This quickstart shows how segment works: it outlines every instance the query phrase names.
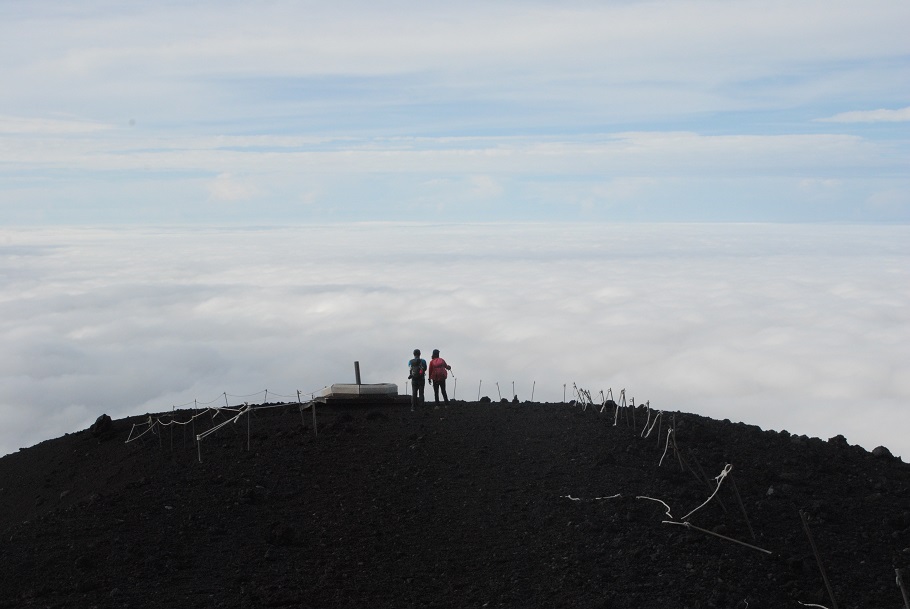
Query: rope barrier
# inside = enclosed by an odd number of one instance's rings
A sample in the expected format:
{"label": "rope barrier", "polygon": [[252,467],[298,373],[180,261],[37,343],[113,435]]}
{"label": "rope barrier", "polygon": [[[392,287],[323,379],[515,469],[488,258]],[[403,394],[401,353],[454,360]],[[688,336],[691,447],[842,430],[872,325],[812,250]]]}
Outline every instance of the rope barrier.
{"label": "rope barrier", "polygon": [[271,394],[277,397],[288,399],[294,399],[295,396],[289,395],[285,395],[274,393]]}
{"label": "rope barrier", "polygon": [[147,425],[150,427],[140,434],[140,435],[133,438],[132,435],[135,430],[141,424],[133,424],[131,429],[130,434],[126,442],[127,443],[136,440],[140,438],[153,429],[154,425],[151,417],[149,417]]}
{"label": "rope barrier", "polygon": [[658,467],[660,467],[667,453],[669,447],[670,437],[673,432],[673,428],[668,428],[667,433],[667,439],[664,451],[662,456],[659,462]]}
{"label": "rope barrier", "polygon": [[[130,443],[140,439],[149,433],[155,433],[157,428],[192,425],[197,443],[231,422],[235,423],[243,414],[252,415],[258,409],[266,407],[272,408],[285,407],[287,403],[277,404],[267,407],[269,390],[263,389],[263,403],[254,407],[245,402],[242,406],[231,407],[228,397],[237,398],[249,398],[258,396],[260,392],[239,395],[223,392],[218,396],[208,401],[201,401],[197,398],[190,402],[172,406],[172,411],[190,406],[196,411],[188,419],[178,420],[173,414],[168,418],[162,416],[154,418],[151,415],[145,423],[133,424],[125,443]],[[316,393],[324,388],[317,390],[304,392],[297,389],[297,402],[303,424],[303,410],[312,409],[314,434],[318,434],[316,422]],[[573,382],[573,390],[585,410],[589,405],[594,407],[595,403],[589,390],[580,389]],[[212,428],[199,434],[195,434],[195,423],[196,419],[210,414],[213,424]],[[604,411],[608,399],[612,399],[612,387],[605,394],[601,389],[600,413]],[[215,420],[221,416],[222,412],[228,413],[228,418],[215,426]],[[271,396],[293,400],[295,396],[279,394],[273,392]],[[224,400],[224,407],[210,406],[220,399]],[[304,402],[300,396],[310,394],[310,402]],[[483,381],[481,379],[478,386],[478,402],[479,400]],[[623,405],[625,405],[625,389],[621,392]],[[565,402],[565,394],[566,384],[563,384],[563,402]],[[455,384],[454,390],[457,386],[457,379],[453,373],[452,377]],[[247,449],[249,450],[249,423],[248,419],[248,434]],[[536,386],[536,380],[532,388],[532,397]],[[495,382],[498,393],[500,390],[499,383]],[[620,408],[617,404],[616,418]],[[171,441],[173,449],[173,431]],[[137,433],[143,427],[147,428]]]}
{"label": "rope barrier", "polygon": [[[619,493],[611,496],[597,497],[590,499],[590,501],[596,501],[616,499],[623,496]],[[573,497],[570,495],[564,495],[559,498],[566,498],[572,501],[585,501],[582,499]]]}
{"label": "rope barrier", "polygon": [[720,474],[713,479],[717,481],[717,485],[714,491],[708,499],[696,508],[691,511],[681,519],[686,522],[690,516],[706,505],[712,500],[719,490],[723,481],[732,469],[732,464],[726,464],[726,465]]}
{"label": "rope barrier", "polygon": [[240,398],[240,399],[253,397],[261,393],[265,392],[266,397],[267,395],[267,390],[264,390],[250,394],[244,395],[224,394],[230,396],[228,397]]}
{"label": "rope barrier", "polygon": [[643,433],[642,438],[648,438],[656,425],[657,425],[660,418],[663,414],[663,411],[658,411],[651,425],[649,429],[648,427],[646,434],[644,427],[642,433]]}
{"label": "rope barrier", "polygon": [[195,419],[205,415],[211,410],[219,410],[206,408],[203,412],[195,414],[185,421],[179,421],[172,418],[169,422],[164,422],[158,419],[158,424],[166,427],[172,425],[189,425],[193,423]]}
{"label": "rope barrier", "polygon": [[236,423],[239,418],[244,414],[250,413],[251,408],[248,404],[244,409],[240,410],[233,418],[228,419],[216,426],[206,431],[196,435],[197,440],[201,440],[205,438],[230,423]]}
{"label": "rope barrier", "polygon": [[[195,420],[209,414],[214,422],[223,412],[231,414],[227,420],[207,431],[200,434],[194,434],[198,442],[231,421],[235,422],[242,414],[253,414],[254,408],[245,402],[243,406],[230,406],[227,397],[250,397],[259,395],[259,392],[242,396],[222,392],[220,396],[206,402],[201,402],[197,399],[180,405],[172,406],[172,411],[192,405],[194,410],[199,410],[200,404],[204,407],[200,412],[196,412],[184,420],[179,420],[172,414],[168,419],[166,414],[158,417],[149,416],[146,422],[133,424],[125,443],[128,444],[140,439],[149,433],[154,433],[156,429],[178,425],[183,426],[191,425],[195,428]],[[280,408],[289,405],[285,404],[266,405],[269,391],[267,389],[262,391],[263,395],[263,404],[255,406],[255,410],[266,408]],[[226,401],[224,407],[213,407],[209,406],[222,398]],[[272,396],[293,399],[295,397],[273,393]],[[300,403],[300,392],[298,390],[297,403]],[[147,428],[137,433],[138,428],[146,427]],[[307,392],[314,396],[316,391]],[[248,431],[248,449],[249,447],[249,429]]]}
{"label": "rope barrier", "polygon": [[206,405],[214,403],[216,401],[221,398],[223,394],[219,395],[219,396],[208,402],[200,402],[197,400],[193,402],[198,406],[198,404]]}
{"label": "rope barrier", "polygon": [[662,504],[666,510],[665,513],[667,517],[672,519],[673,517],[671,513],[671,509],[668,504],[661,500],[645,496],[636,496],[636,499],[643,499],[652,501],[657,502]]}

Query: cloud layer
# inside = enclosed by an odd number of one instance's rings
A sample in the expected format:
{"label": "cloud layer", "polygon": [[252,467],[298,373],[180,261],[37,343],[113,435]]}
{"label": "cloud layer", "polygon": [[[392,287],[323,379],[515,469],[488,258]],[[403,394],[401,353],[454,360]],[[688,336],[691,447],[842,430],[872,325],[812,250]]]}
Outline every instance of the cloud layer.
{"label": "cloud layer", "polygon": [[360,361],[365,382],[404,382],[410,350],[440,348],[456,374],[451,391],[460,399],[516,394],[522,399],[559,402],[574,383],[593,392],[619,390],[658,409],[683,410],[826,438],[840,433],[869,449],[881,444],[907,456],[910,343],[910,241],[907,227],[654,224],[639,225],[553,224],[434,225],[381,223],[262,229],[61,228],[0,230],[0,268],[3,280],[0,322],[2,453],[87,426],[103,411],[116,417],[229,398],[234,403],[313,392],[330,383],[353,381],[353,361]]}

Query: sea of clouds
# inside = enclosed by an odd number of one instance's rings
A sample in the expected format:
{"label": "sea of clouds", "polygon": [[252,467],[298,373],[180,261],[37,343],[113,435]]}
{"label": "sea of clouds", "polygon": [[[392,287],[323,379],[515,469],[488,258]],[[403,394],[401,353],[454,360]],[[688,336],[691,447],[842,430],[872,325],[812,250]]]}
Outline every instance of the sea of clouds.
{"label": "sea of clouds", "polygon": [[838,434],[870,450],[881,444],[906,457],[910,448],[910,226],[714,224],[370,224],[240,228],[160,227],[0,228],[0,455],[87,427],[103,412],[115,418],[201,404],[256,403],[311,394],[329,384],[354,381],[354,361],[360,361],[363,383],[395,382],[404,394],[411,350],[439,348],[453,368],[449,397],[474,401],[481,395],[550,402],[572,399],[573,384],[598,394],[611,390],[660,410],[679,410],[827,439]]}

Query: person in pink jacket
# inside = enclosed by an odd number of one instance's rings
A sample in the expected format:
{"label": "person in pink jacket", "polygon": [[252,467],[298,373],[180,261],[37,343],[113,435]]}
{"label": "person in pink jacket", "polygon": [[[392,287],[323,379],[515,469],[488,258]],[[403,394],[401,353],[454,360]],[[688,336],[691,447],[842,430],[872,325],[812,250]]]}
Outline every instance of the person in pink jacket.
{"label": "person in pink jacket", "polygon": [[445,404],[448,405],[448,398],[446,390],[446,379],[451,368],[440,355],[439,349],[434,349],[432,353],[432,358],[429,364],[428,373],[429,382],[433,385],[435,401],[438,408],[440,390],[441,390]]}

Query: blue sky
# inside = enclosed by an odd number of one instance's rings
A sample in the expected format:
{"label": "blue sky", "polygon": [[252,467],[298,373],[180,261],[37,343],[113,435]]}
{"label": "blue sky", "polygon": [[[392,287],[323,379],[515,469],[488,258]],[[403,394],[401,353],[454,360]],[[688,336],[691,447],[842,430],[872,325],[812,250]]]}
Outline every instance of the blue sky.
{"label": "blue sky", "polygon": [[910,4],[902,0],[597,2],[348,2],[326,3],[19,2],[0,0],[0,221],[5,225],[195,223],[253,224],[391,220],[470,221],[723,221],[904,223],[910,220],[910,40]]}

